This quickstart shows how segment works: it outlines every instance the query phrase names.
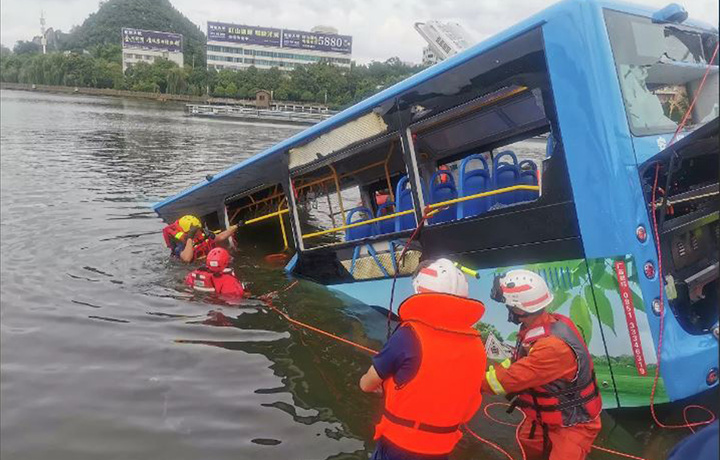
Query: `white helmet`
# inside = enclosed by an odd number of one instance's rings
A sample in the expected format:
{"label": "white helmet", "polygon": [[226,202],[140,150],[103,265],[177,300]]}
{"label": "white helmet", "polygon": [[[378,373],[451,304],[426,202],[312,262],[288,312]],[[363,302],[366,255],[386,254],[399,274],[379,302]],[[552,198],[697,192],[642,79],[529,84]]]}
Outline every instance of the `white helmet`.
{"label": "white helmet", "polygon": [[469,293],[469,289],[467,280],[464,274],[449,260],[444,258],[440,258],[427,265],[422,267],[415,276],[412,283],[413,287],[415,293],[444,293],[464,297],[468,297]]}
{"label": "white helmet", "polygon": [[531,271],[522,269],[512,270],[503,275],[496,277],[491,295],[494,300],[501,302],[511,307],[515,307],[527,313],[535,313],[548,306],[553,300],[553,296],[543,278],[537,274]]}

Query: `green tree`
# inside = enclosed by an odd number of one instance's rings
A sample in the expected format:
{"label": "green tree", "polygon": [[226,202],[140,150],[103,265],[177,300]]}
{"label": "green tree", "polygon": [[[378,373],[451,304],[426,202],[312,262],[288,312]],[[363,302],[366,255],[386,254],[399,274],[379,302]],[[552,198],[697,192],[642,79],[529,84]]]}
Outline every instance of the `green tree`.
{"label": "green tree", "polygon": [[41,46],[35,42],[29,41],[18,41],[14,47],[12,51],[16,54],[37,54],[41,52]]}

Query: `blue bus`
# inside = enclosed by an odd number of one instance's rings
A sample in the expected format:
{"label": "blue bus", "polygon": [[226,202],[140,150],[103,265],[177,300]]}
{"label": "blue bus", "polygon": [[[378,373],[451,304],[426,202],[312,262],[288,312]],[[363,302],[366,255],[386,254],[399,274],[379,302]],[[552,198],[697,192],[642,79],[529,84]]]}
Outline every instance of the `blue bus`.
{"label": "blue bus", "polygon": [[401,82],[153,207],[167,223],[185,214],[197,214],[215,230],[242,221],[241,240],[274,236],[273,245],[294,255],[285,268],[291,275],[326,286],[339,296],[370,307],[388,308],[392,281],[397,276],[396,305],[411,294],[410,276],[421,260],[441,256],[456,260],[471,277],[470,294],[489,305],[479,328],[491,335],[489,355],[500,360],[513,345],[515,326],[506,322],[506,310],[488,300],[493,276],[517,266],[535,271],[546,279],[556,299],[550,309],[572,317],[590,346],[606,408],[647,406],[659,357],[662,363],[656,401],[671,401],[695,395],[717,385],[718,375],[718,29],[689,19],[682,7],[674,4],[660,10],[600,0],[565,0],[455,56]]}

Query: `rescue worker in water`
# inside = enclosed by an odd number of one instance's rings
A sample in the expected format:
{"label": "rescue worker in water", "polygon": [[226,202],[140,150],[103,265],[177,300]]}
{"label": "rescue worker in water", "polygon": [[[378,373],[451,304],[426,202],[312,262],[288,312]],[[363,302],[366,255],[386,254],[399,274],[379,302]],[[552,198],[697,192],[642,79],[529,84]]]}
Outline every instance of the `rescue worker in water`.
{"label": "rescue worker in water", "polygon": [[552,303],[553,297],[544,279],[535,273],[527,270],[513,270],[495,278],[491,294],[492,299],[506,305],[510,322],[520,325],[515,351],[511,359],[489,367],[483,389],[508,397],[526,416],[519,436],[529,460],[537,459],[564,460],[584,460],[601,428],[600,414],[602,402],[594,371],[592,359],[583,338],[573,322],[565,316],[548,312],[544,309]]}
{"label": "rescue worker in water", "polygon": [[476,413],[482,401],[481,390],[486,362],[485,349],[478,331],[472,327],[484,314],[484,306],[481,302],[468,298],[468,283],[463,274],[448,259],[439,259],[433,262],[423,262],[415,273],[413,284],[415,294],[406,299],[399,307],[400,324],[378,355],[373,358],[373,364],[359,382],[361,389],[366,392],[385,393],[384,410],[375,432],[376,448],[371,460],[446,459],[462,436],[460,427]]}
{"label": "rescue worker in water", "polygon": [[185,215],[174,222],[166,226],[163,230],[163,237],[167,246],[171,251],[171,256],[177,257],[184,262],[188,263],[206,256],[219,242],[226,241],[234,234],[239,225],[232,225],[226,230],[216,235],[216,234],[203,227],[202,223],[197,217],[190,215]]}
{"label": "rescue worker in water", "polygon": [[218,247],[211,249],[207,256],[205,265],[191,272],[185,277],[185,284],[199,292],[212,292],[224,298],[232,298],[237,299],[243,297],[245,292],[243,284],[236,278],[232,268],[228,267],[232,260],[228,251],[223,248]]}

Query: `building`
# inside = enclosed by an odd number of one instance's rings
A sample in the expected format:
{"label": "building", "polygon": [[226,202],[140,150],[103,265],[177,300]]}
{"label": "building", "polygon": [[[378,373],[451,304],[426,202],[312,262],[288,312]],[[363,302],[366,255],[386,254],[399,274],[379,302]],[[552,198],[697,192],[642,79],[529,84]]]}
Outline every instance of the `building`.
{"label": "building", "polygon": [[433,20],[425,23],[415,23],[415,28],[426,41],[428,45],[423,51],[423,64],[428,65],[434,64],[460,52],[470,47],[476,42],[473,36],[458,23],[445,23]]}
{"label": "building", "polygon": [[335,28],[320,26],[308,32],[286,29],[250,26],[216,22],[208,22],[207,37],[207,69],[243,69],[253,66],[260,69],[268,69],[274,67],[284,70],[291,70],[299,65],[324,61],[343,67],[349,67],[351,62],[352,44],[352,37],[338,34]]}
{"label": "building", "polygon": [[123,72],[129,67],[136,63],[141,62],[153,63],[156,59],[163,58],[174,62],[180,67],[184,66],[183,49],[183,37],[181,34],[126,28],[122,28],[122,56]]}

